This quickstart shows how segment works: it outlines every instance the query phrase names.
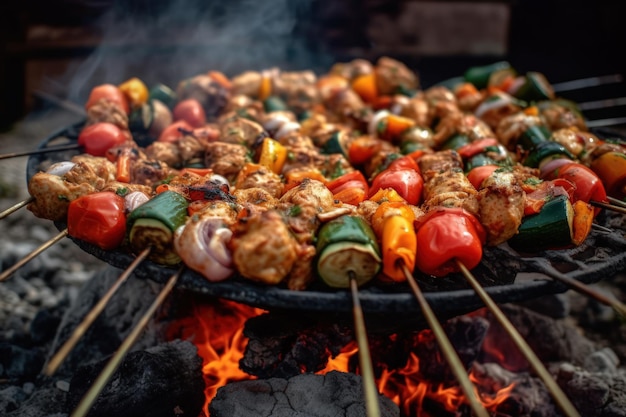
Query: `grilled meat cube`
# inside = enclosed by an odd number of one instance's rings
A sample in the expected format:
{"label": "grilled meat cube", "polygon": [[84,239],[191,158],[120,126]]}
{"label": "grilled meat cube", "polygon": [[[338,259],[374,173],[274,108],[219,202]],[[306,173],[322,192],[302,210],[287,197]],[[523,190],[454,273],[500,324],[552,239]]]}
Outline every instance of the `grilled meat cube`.
{"label": "grilled meat cube", "polygon": [[544,120],[547,127],[553,131],[558,129],[575,127],[586,132],[588,129],[582,115],[566,106],[558,104],[559,103],[547,101],[539,103],[540,117]]}
{"label": "grilled meat cube", "polygon": [[216,217],[222,219],[223,223],[229,226],[234,226],[237,222],[237,218],[240,206],[228,200],[221,200],[218,199],[204,202],[201,208],[195,213],[199,216],[205,216]]}
{"label": "grilled meat cube", "polygon": [[250,159],[248,154],[248,150],[245,146],[236,144],[220,142],[207,143],[207,147],[204,161],[206,166],[212,169],[217,174],[223,176],[233,183],[239,173]]}
{"label": "grilled meat cube", "polygon": [[105,180],[105,182],[111,181],[115,179],[117,169],[115,164],[109,161],[107,158],[94,156],[87,154],[81,154],[73,157],[71,161],[75,163],[83,163],[89,166],[95,175]]}
{"label": "grilled meat cube", "polygon": [[419,159],[418,164],[421,172],[424,179],[425,183],[429,182],[432,178],[441,173],[455,169],[463,169],[463,161],[460,155],[454,150],[445,150],[437,152],[425,154]]}
{"label": "grilled meat cube", "polygon": [[478,204],[476,198],[477,191],[469,181],[463,172],[460,168],[453,168],[432,176],[424,185],[424,202],[423,207],[424,211],[428,211],[439,206],[450,207],[460,207],[465,209],[476,216],[478,212]]}
{"label": "grilled meat cube", "polygon": [[151,159],[161,161],[171,167],[182,167],[182,160],[179,148],[175,142],[164,142],[156,141],[145,148],[146,156]]}
{"label": "grilled meat cube", "polygon": [[311,282],[315,279],[314,260],[316,253],[316,249],[313,245],[304,243],[296,246],[296,252],[297,256],[292,268],[287,278],[286,284],[288,289],[296,291],[305,290]]}
{"label": "grilled meat cube", "polygon": [[222,142],[246,146],[246,147],[251,148],[258,142],[259,138],[267,136],[267,133],[261,124],[242,117],[234,117],[223,122],[219,127],[220,132],[219,139]]}
{"label": "grilled meat cube", "polygon": [[163,162],[156,160],[138,159],[133,162],[131,169],[131,181],[132,183],[150,186],[154,186],[165,180],[171,173],[171,169]]}
{"label": "grilled meat cube", "polygon": [[434,142],[437,146],[441,146],[448,138],[455,134],[460,134],[468,136],[471,142],[482,138],[495,137],[493,130],[484,121],[473,115],[459,112],[454,112],[447,115],[437,123],[433,137]]}
{"label": "grilled meat cube", "polygon": [[330,74],[338,75],[348,80],[352,80],[356,78],[361,75],[371,74],[374,70],[374,66],[370,61],[363,59],[355,59],[351,61],[346,63],[336,63],[330,68],[329,73]]}
{"label": "grilled meat cube", "polygon": [[289,155],[282,169],[282,173],[285,174],[291,171],[312,169],[316,169],[323,173],[326,177],[335,177],[339,175],[343,172],[348,172],[354,169],[346,158],[341,154],[321,154],[318,149],[307,146],[299,146],[297,147],[292,147],[288,149]]}
{"label": "grilled meat cube", "polygon": [[[575,156],[579,158],[584,157],[584,155],[599,145],[600,139],[595,135],[589,132],[581,131],[576,128],[562,128],[552,132],[551,140],[559,143],[562,145]],[[622,150],[617,152],[623,152],[623,147]]]}
{"label": "grilled meat cube", "polygon": [[262,188],[268,192],[273,198],[280,198],[283,192],[284,185],[280,176],[262,165],[254,165],[250,164],[238,173],[235,183],[235,187],[239,190],[251,188]]}
{"label": "grilled meat cube", "polygon": [[101,99],[87,109],[86,126],[101,122],[106,122],[114,124],[123,130],[128,130],[129,126],[129,120],[128,115],[120,105],[107,99]]}
{"label": "grilled meat cube", "polygon": [[245,71],[231,79],[232,85],[232,91],[233,95],[243,95],[254,98],[257,98],[259,93],[263,76],[260,72],[256,71]]}
{"label": "grilled meat cube", "polygon": [[207,121],[213,121],[221,114],[228,103],[230,96],[230,92],[223,86],[208,75],[201,74],[182,81],[178,85],[176,90],[177,96],[179,101],[192,98],[197,100],[201,103],[206,115]]}
{"label": "grilled meat cube", "polygon": [[123,195],[134,192],[138,191],[143,193],[147,196],[151,196],[154,194],[153,190],[151,186],[144,185],[131,183],[127,183],[115,181],[110,181],[103,187],[101,191],[110,191],[122,194]]}
{"label": "grilled meat cube", "polygon": [[278,199],[269,193],[265,188],[253,187],[251,188],[233,190],[233,194],[236,199],[237,204],[242,207],[250,213],[254,213],[271,209],[276,207],[279,201]]}
{"label": "grilled meat cube", "polygon": [[298,244],[289,228],[278,211],[274,210],[268,210],[243,219],[233,226],[234,234],[230,242],[229,246],[232,251],[234,265],[241,275],[248,279],[266,284],[274,285],[282,282],[291,271],[298,256]]}
{"label": "grilled meat cube", "polygon": [[533,126],[537,126],[542,124],[542,120],[538,116],[528,115],[523,112],[519,112],[505,117],[499,122],[495,132],[500,142],[508,149],[512,151],[515,150],[516,145],[519,138],[527,129]]}
{"label": "grilled meat cube", "polygon": [[525,200],[525,193],[512,172],[501,171],[497,171],[484,180],[478,193],[479,211],[479,215],[480,221],[487,231],[487,244],[491,246],[495,246],[508,240],[516,234],[521,223],[524,212]]}
{"label": "grilled meat cube", "polygon": [[297,113],[300,113],[310,109],[313,105],[317,104],[320,100],[319,92],[316,86],[317,77],[313,71],[294,71],[290,72],[281,72],[273,80],[272,91],[272,95],[280,97],[285,101],[288,107]]}
{"label": "grilled meat cube", "polygon": [[60,176],[41,172],[34,175],[28,183],[28,191],[35,200],[27,205],[27,209],[31,211],[35,216],[54,221],[62,221],[66,220],[68,209],[70,202],[83,195],[89,194],[98,191],[94,186],[86,182],[74,183],[66,180]]}
{"label": "grilled meat cube", "polygon": [[400,89],[413,90],[419,88],[419,80],[417,75],[401,62],[392,58],[383,56],[376,63],[374,70],[376,77],[376,81],[379,94],[386,95],[397,93]]}

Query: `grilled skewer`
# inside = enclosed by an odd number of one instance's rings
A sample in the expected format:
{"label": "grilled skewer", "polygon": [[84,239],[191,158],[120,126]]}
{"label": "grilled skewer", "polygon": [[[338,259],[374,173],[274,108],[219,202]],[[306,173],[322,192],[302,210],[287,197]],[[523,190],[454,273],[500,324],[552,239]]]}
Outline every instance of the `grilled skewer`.
{"label": "grilled skewer", "polygon": [[467,371],[464,367],[459,357],[446,334],[419,287],[411,272],[405,265],[402,265],[402,269],[411,288],[434,335],[440,346],[444,356],[461,387],[470,406],[476,415],[480,417],[488,417],[489,415],[484,406],[477,397],[475,388],[468,376]]}
{"label": "grilled skewer", "polygon": [[157,309],[165,300],[175,285],[184,268],[182,266],[176,273],[171,276],[155,300],[140,319],[137,324],[123,342],[115,353],[111,358],[72,413],[70,417],[81,417],[86,416],[95,401],[121,363],[121,362],[149,322],[150,319]]}
{"label": "grilled skewer", "polygon": [[489,310],[503,327],[512,339],[515,344],[528,361],[531,366],[542,380],[560,408],[567,417],[579,417],[581,416],[533,351],[520,334],[489,295],[481,286],[476,279],[463,263],[457,260],[457,265],[465,278]]}
{"label": "grilled skewer", "polygon": [[0,160],[5,159],[16,157],[28,156],[40,154],[59,152],[70,150],[78,150],[82,148],[82,146],[75,144],[70,144],[68,145],[62,145],[44,148],[28,151],[14,152],[0,155]]}
{"label": "grilled skewer", "polygon": [[19,202],[5,210],[0,213],[0,220],[3,219],[14,212],[34,201],[35,200],[31,197]]}
{"label": "grilled skewer", "polygon": [[15,264],[4,271],[0,275],[0,282],[4,281],[7,279],[21,267],[44,251],[53,245],[61,240],[68,235],[67,227],[57,235],[45,242],[40,246]]}
{"label": "grilled skewer", "polygon": [[99,301],[84,318],[80,324],[76,328],[72,334],[61,347],[58,352],[54,355],[46,366],[43,373],[48,376],[52,376],[76,344],[106,306],[115,293],[128,278],[139,264],[146,259],[150,252],[150,248],[147,248],[137,256],[137,257],[124,271]]}

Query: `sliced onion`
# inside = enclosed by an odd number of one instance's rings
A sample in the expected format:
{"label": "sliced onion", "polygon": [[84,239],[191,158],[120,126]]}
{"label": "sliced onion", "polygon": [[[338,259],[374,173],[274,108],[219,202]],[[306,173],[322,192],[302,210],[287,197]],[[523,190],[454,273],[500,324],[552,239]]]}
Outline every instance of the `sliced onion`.
{"label": "sliced onion", "polygon": [[373,136],[378,136],[377,129],[379,122],[390,114],[388,110],[380,110],[374,114],[368,125],[368,133]]}
{"label": "sliced onion", "polygon": [[300,129],[301,125],[299,123],[295,122],[289,122],[282,125],[279,130],[275,133],[274,138],[274,139],[279,140],[283,137],[290,133],[299,129]]}
{"label": "sliced onion", "polygon": [[196,219],[192,219],[176,230],[174,242],[177,253],[188,267],[198,272],[210,281],[215,282],[224,280],[233,274],[234,270],[232,260],[232,255],[227,245],[232,236],[232,231],[224,225],[224,220],[218,217],[205,216]]}
{"label": "sliced onion", "polygon": [[149,197],[144,193],[140,191],[135,191],[130,193],[125,196],[125,211],[130,212],[132,211],[149,200]]}
{"label": "sliced onion", "polygon": [[222,185],[230,186],[229,181],[224,177],[218,174],[212,174],[210,178],[210,180]]}
{"label": "sliced onion", "polygon": [[68,172],[75,166],[74,162],[67,161],[63,161],[51,165],[46,171],[46,173],[53,175],[59,176],[63,176],[64,175]]}
{"label": "sliced onion", "polygon": [[549,161],[544,164],[540,165],[540,175],[542,179],[553,179],[552,175],[556,169],[572,162],[572,160],[565,158],[558,158]]}
{"label": "sliced onion", "polygon": [[270,132],[274,131],[278,129],[283,125],[292,121],[290,118],[284,114],[275,114],[267,121],[263,125],[264,129]]}
{"label": "sliced onion", "polygon": [[512,97],[508,95],[504,94],[497,94],[499,95],[488,98],[481,103],[477,108],[474,113],[476,117],[480,118],[487,112],[507,105],[512,102]]}

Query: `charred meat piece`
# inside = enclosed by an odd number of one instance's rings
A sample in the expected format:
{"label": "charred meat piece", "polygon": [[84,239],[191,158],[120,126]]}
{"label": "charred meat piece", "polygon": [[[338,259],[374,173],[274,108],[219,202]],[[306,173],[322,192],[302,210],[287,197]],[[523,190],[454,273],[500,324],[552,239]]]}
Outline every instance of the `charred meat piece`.
{"label": "charred meat piece", "polygon": [[396,93],[402,90],[416,90],[419,86],[419,81],[418,76],[403,63],[392,58],[383,56],[377,60],[374,70],[376,75],[376,81],[379,93],[383,95]]}
{"label": "charred meat piece", "polygon": [[536,126],[543,124],[541,120],[538,116],[528,115],[523,112],[519,112],[514,114],[504,117],[499,123],[496,129],[496,134],[500,142],[509,150],[514,151],[519,138],[529,127]]}
{"label": "charred meat piece", "polygon": [[454,169],[463,169],[463,161],[460,155],[454,150],[445,150],[437,152],[423,155],[418,162],[420,170],[424,178],[425,183],[429,182],[432,178],[441,173]]}
{"label": "charred meat piece", "polygon": [[442,145],[447,139],[456,134],[467,135],[471,142],[482,138],[495,137],[494,130],[482,120],[471,114],[466,114],[458,112],[454,112],[441,119],[435,128],[435,133],[433,137],[434,142],[438,146]]}
{"label": "charred meat piece", "polygon": [[119,104],[105,99],[101,99],[87,109],[87,115],[86,126],[101,122],[106,122],[114,124],[123,130],[128,130],[129,126],[129,119],[127,114]]}
{"label": "charred meat piece", "polygon": [[298,256],[298,244],[289,228],[278,211],[274,210],[269,210],[241,220],[233,227],[234,234],[229,245],[232,251],[234,265],[241,275],[248,279],[266,284],[273,285],[281,283],[291,271]]}
{"label": "charred meat piece", "polygon": [[235,117],[227,120],[219,126],[220,131],[219,140],[226,143],[242,145],[250,148],[253,147],[261,136],[265,137],[267,135],[263,127],[258,123],[242,117]]}
{"label": "charred meat piece", "polygon": [[236,189],[241,190],[251,188],[263,188],[270,195],[275,198],[279,198],[282,196],[284,186],[280,176],[262,165],[253,164],[249,164],[238,173],[235,183]]}
{"label": "charred meat piece", "polygon": [[214,121],[221,114],[228,103],[230,96],[230,92],[223,86],[208,75],[201,74],[182,81],[179,84],[176,91],[179,102],[186,99],[196,99],[201,103],[206,115],[207,121]]}
{"label": "charred meat piece", "polygon": [[224,176],[229,182],[233,183],[239,173],[250,159],[247,148],[242,145],[220,142],[212,142],[207,145],[204,161],[206,166],[212,169],[216,174]]}

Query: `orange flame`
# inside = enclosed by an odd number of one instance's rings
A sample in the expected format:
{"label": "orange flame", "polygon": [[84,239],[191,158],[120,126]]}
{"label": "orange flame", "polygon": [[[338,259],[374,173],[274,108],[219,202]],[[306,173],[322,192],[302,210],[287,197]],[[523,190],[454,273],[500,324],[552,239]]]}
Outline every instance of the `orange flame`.
{"label": "orange flame", "polygon": [[[198,353],[203,359],[203,370],[205,382],[205,404],[203,408],[204,416],[209,417],[208,407],[219,388],[231,382],[255,379],[239,369],[239,362],[243,356],[248,339],[242,334],[246,319],[263,314],[264,310],[243,305],[233,302],[221,300],[215,303],[197,303],[193,309],[193,316],[177,322],[177,335],[170,333],[171,338],[178,337],[192,341],[198,347]],[[466,401],[460,388],[455,385],[446,385],[423,380],[420,374],[419,359],[415,353],[411,352],[404,368],[391,370],[383,366],[378,369],[377,384],[379,391],[398,405],[406,416],[430,414],[424,410],[426,401],[436,404],[439,408],[454,413]],[[496,392],[480,392],[479,397],[489,411],[494,411],[510,395],[514,388],[514,384],[501,388],[496,387],[486,388],[490,384],[481,384],[481,377],[470,371],[471,381],[483,391],[487,389]],[[354,341],[345,346],[336,357],[330,358],[325,368],[318,374],[325,374],[331,371],[350,372],[359,372],[351,369],[359,362],[353,360],[358,351],[358,347]],[[418,334],[417,343],[424,343],[430,339],[429,330],[425,330]]]}

